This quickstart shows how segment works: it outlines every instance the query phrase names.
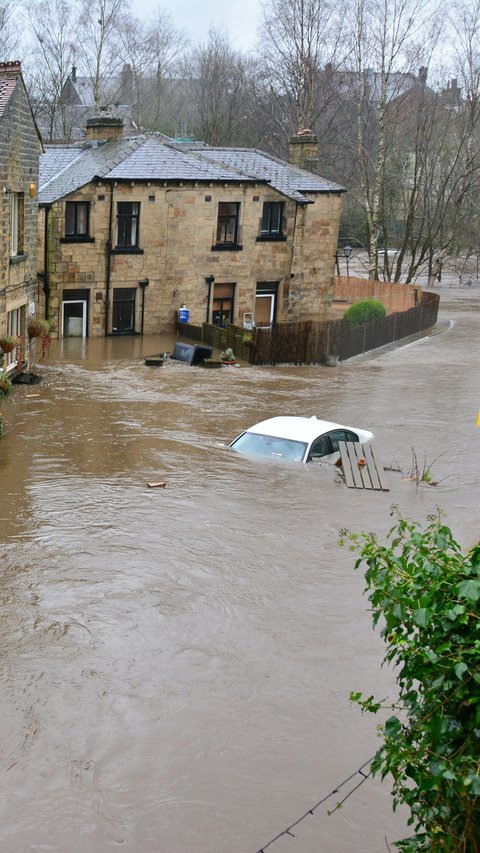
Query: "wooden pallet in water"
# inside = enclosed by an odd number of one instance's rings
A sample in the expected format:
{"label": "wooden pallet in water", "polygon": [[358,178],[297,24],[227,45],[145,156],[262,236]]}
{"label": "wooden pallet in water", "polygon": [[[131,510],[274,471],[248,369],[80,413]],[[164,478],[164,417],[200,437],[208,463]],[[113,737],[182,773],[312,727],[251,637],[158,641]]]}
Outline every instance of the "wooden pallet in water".
{"label": "wooden pallet in water", "polygon": [[339,441],[339,449],[347,487],[386,491],[390,491],[385,479],[383,466],[375,456],[371,444],[365,444]]}

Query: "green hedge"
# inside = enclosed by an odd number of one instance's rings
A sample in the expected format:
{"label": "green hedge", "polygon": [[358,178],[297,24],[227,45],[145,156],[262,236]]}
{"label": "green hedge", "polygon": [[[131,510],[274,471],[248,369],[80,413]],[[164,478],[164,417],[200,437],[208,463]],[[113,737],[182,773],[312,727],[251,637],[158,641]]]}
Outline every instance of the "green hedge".
{"label": "green hedge", "polygon": [[383,318],[386,314],[386,310],[384,306],[380,301],[373,299],[364,299],[350,306],[345,313],[343,318],[348,321],[354,326],[360,325]]}

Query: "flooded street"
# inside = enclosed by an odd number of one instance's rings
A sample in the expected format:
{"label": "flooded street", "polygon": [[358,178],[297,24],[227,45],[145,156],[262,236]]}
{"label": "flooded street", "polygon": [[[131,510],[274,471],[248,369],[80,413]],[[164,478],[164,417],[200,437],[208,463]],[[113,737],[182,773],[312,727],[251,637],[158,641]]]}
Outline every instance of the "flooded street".
{"label": "flooded street", "polygon": [[[3,542],[0,580],[1,690],[1,853],[101,853],[119,848],[129,853],[255,853],[375,753],[377,721],[348,702],[351,689],[384,696],[393,686],[393,675],[380,667],[384,645],[372,629],[360,573],[353,572],[355,556],[337,547],[339,528],[389,530],[391,503],[419,521],[440,505],[457,539],[467,549],[480,539],[478,316],[480,288],[443,288],[439,320],[453,324],[441,333],[394,351],[363,357],[335,368],[291,367],[206,370],[171,362],[160,368],[144,367],[142,355],[172,348],[172,339],[124,338],[53,343],[40,386],[18,386],[3,408],[6,431],[0,443],[0,500]],[[252,460],[234,453],[225,445],[246,426],[276,414],[311,415],[373,430],[383,464],[410,468],[413,445],[420,460],[432,461],[437,488],[416,484],[388,471],[389,494],[347,489],[328,468]],[[268,853],[381,853],[406,830],[404,814],[392,815],[389,785],[369,780],[332,817],[327,815],[336,798],[271,847]],[[166,489],[148,489],[147,481],[166,481]]]}

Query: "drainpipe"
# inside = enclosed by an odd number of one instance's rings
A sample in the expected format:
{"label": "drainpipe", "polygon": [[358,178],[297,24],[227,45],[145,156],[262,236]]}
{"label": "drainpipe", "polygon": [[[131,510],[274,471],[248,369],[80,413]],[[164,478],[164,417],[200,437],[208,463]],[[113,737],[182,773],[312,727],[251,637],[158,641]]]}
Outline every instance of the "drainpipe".
{"label": "drainpipe", "polygon": [[141,309],[141,331],[140,333],[143,337],[144,333],[144,327],[145,305],[145,289],[149,284],[149,278],[145,278],[139,281],[139,285],[141,289],[142,296]]}
{"label": "drainpipe", "polygon": [[44,223],[44,271],[43,290],[45,298],[45,319],[49,321],[50,313],[50,307],[49,303],[50,295],[49,267],[48,265],[49,261],[48,242],[48,217],[50,210],[50,206],[45,206],[44,211],[45,216]]}
{"label": "drainpipe", "polygon": [[106,300],[105,323],[105,336],[108,336],[109,318],[110,294],[111,270],[111,257],[112,245],[113,223],[113,200],[114,184],[110,183],[110,190],[109,224],[108,237],[106,247]]}
{"label": "drainpipe", "polygon": [[209,315],[211,295],[211,291],[212,285],[215,281],[215,277],[212,275],[205,278],[205,280],[208,285],[207,305],[206,312],[206,323],[209,324]]}

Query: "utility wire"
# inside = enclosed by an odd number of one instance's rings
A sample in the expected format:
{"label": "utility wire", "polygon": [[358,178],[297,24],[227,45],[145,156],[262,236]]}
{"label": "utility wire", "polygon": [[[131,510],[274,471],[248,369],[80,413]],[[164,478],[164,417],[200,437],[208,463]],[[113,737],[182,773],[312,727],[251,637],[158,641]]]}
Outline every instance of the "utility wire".
{"label": "utility wire", "polygon": [[296,827],[309,815],[313,815],[318,808],[330,798],[339,792],[339,790],[358,775],[362,777],[358,783],[344,796],[342,800],[336,803],[335,808],[328,814],[332,814],[339,809],[342,805],[357,789],[361,787],[364,783],[371,775],[371,769],[366,774],[363,769],[371,764],[375,756],[373,756],[365,762],[355,771],[345,779],[334,789],[320,800],[311,808],[298,819],[268,842],[259,849],[256,853],[263,853],[278,840],[284,836],[296,837],[292,831]]}

